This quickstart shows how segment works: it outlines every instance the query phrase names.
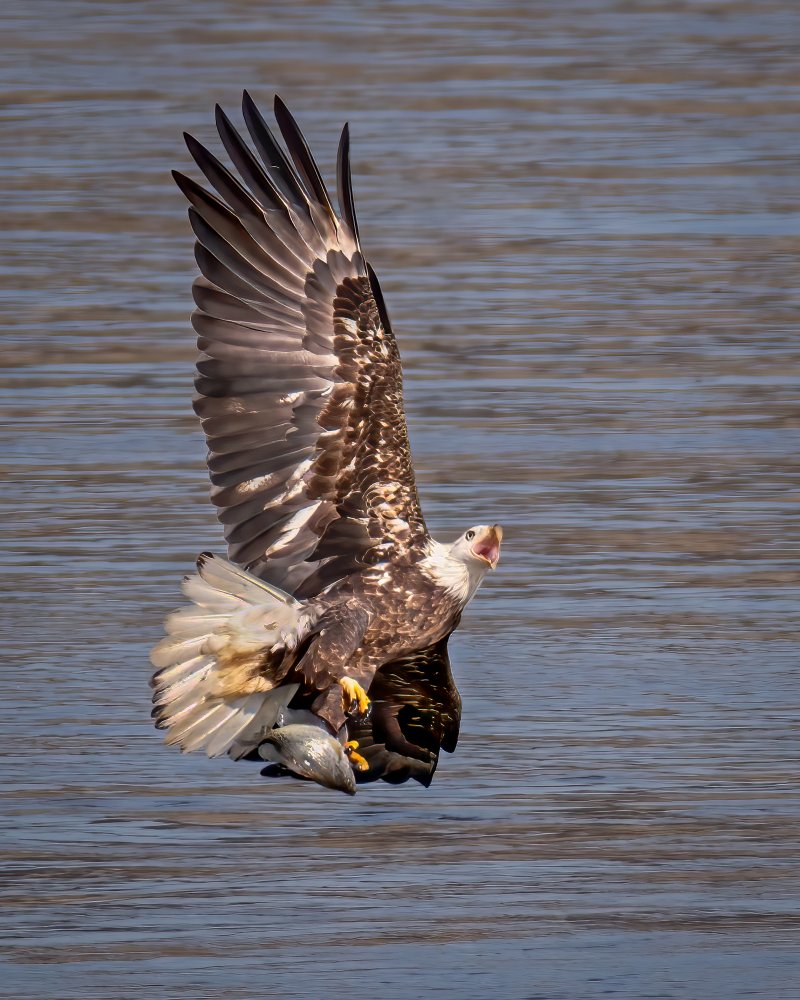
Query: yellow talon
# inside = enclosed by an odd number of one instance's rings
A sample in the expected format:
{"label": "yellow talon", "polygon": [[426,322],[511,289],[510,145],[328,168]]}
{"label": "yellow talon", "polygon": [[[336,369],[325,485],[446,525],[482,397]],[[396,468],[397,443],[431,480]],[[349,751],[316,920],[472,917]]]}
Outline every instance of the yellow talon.
{"label": "yellow talon", "polygon": [[342,677],[339,682],[343,692],[343,707],[345,712],[349,714],[357,713],[362,715],[366,713],[370,705],[370,701],[364,689],[358,682],[351,678],[347,677]]}
{"label": "yellow talon", "polygon": [[359,746],[358,741],[353,740],[344,743],[344,750],[354,768],[359,771],[366,771],[369,767],[367,760],[362,756],[356,752]]}

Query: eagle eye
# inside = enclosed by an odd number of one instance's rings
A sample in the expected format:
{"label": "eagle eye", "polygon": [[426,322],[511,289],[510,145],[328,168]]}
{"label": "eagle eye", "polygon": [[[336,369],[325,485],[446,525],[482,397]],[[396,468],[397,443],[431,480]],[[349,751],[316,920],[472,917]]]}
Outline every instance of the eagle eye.
{"label": "eagle eye", "polygon": [[466,533],[466,537],[465,535],[467,541],[471,541],[475,536],[475,532],[474,530],[470,530]]}

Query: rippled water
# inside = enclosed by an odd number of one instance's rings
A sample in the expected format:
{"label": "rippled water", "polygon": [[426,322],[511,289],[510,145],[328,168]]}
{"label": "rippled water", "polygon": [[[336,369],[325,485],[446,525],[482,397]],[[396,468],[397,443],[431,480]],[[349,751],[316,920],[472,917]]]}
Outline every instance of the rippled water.
{"label": "rippled water", "polygon": [[[249,997],[286,996],[597,998],[796,998],[800,993],[798,738],[798,292],[800,9],[786,1],[474,3],[12,2],[3,8],[4,58],[0,67],[3,220],[5,540],[2,832],[2,995],[16,998]],[[188,323],[193,241],[168,168],[188,165],[181,129],[211,141],[213,101],[235,110],[244,85],[265,104],[277,89],[298,115],[329,178],[340,124],[350,118],[362,238],[381,278],[405,360],[410,429],[428,523],[444,538],[479,520],[505,526],[504,562],[470,609],[451,647],[465,706],[460,749],[442,761],[432,788],[367,786],[352,800],[309,785],[265,782],[256,766],[177,755],[162,748],[149,720],[147,653],[197,551],[222,545],[206,493],[202,442],[190,409],[193,338]]]}

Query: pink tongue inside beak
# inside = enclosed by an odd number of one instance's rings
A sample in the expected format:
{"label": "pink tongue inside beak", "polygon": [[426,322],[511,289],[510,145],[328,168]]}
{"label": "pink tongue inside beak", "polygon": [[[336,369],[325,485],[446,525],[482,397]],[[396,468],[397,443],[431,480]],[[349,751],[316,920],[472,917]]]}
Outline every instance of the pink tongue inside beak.
{"label": "pink tongue inside beak", "polygon": [[499,556],[499,543],[493,539],[491,540],[483,540],[475,544],[472,549],[473,553],[477,556],[483,558],[493,566],[497,563]]}

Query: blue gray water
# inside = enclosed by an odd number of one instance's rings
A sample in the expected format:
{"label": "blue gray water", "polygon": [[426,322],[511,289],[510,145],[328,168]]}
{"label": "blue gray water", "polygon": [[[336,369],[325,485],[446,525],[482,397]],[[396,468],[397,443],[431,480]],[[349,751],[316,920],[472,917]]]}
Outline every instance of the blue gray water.
{"label": "blue gray water", "polygon": [[[302,997],[682,998],[800,997],[798,734],[798,341],[800,9],[789,0],[461,2],[15,2],[2,9],[0,176],[6,234],[2,261],[4,532],[0,938],[0,995],[21,1000]],[[500,521],[507,531],[502,563],[468,612],[451,650],[465,705],[460,746],[429,788],[367,786],[352,800],[316,787],[260,779],[257,766],[173,754],[150,727],[147,653],[197,551],[223,548],[206,491],[203,445],[192,415],[191,234],[168,168],[189,166],[180,131],[211,141],[214,101],[236,110],[243,85],[265,104],[277,89],[297,114],[329,178],[341,122],[351,120],[356,195],[364,243],[383,284],[406,365],[408,414],[425,512],[438,537],[452,537],[474,521]]]}

